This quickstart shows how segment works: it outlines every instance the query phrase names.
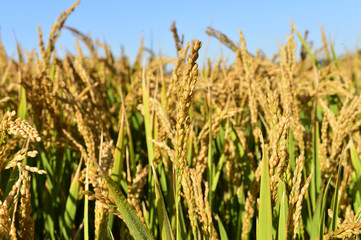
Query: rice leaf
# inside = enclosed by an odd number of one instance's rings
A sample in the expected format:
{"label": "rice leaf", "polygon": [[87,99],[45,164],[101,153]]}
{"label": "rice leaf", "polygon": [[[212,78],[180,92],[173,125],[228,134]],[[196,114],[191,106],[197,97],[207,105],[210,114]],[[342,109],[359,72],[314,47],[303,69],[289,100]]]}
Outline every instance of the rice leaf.
{"label": "rice leaf", "polygon": [[125,115],[123,109],[122,109],[121,119],[120,128],[119,130],[117,142],[114,154],[114,162],[112,170],[112,178],[115,182],[119,182],[120,180],[120,175],[123,170],[124,149],[124,121]]}
{"label": "rice leaf", "polygon": [[182,204],[179,204],[179,215],[177,217],[177,233],[176,239],[187,239],[187,233],[186,224],[184,218],[182,206]]}
{"label": "rice leaf", "polygon": [[154,156],[154,149],[153,142],[150,140],[153,139],[151,122],[150,109],[150,103],[149,98],[148,89],[146,85],[145,72],[145,67],[143,67],[143,71],[142,90],[142,94],[144,110],[144,120],[146,137],[147,149],[149,161],[150,166],[151,165],[153,164]]}
{"label": "rice leaf", "polygon": [[272,209],[271,201],[270,184],[269,170],[268,161],[268,155],[264,153],[263,157],[262,166],[261,180],[260,197],[260,204],[259,217],[258,215],[259,221],[257,227],[257,240],[268,240],[268,239],[272,240],[272,213],[271,209]]}
{"label": "rice leaf", "polygon": [[219,160],[217,165],[215,174],[213,180],[212,190],[213,194],[214,195],[217,188],[218,183],[221,172],[226,161],[226,159],[224,154],[223,152]]}
{"label": "rice leaf", "polygon": [[303,46],[306,50],[306,51],[311,58],[315,65],[320,71],[321,69],[321,67],[315,56],[312,52],[307,43],[300,33],[299,32],[295,26],[294,28],[294,32],[295,30],[296,34],[301,42]]}
{"label": "rice leaf", "polygon": [[356,178],[355,186],[353,190],[354,197],[353,206],[354,204],[354,209],[358,209],[361,205],[361,164],[360,159],[354,145],[352,141],[351,140],[350,147],[350,152],[352,164],[356,174],[355,178]]}
{"label": "rice leaf", "polygon": [[79,179],[82,162],[81,160],[80,162],[75,175],[71,183],[65,207],[64,220],[64,225],[65,226],[61,227],[62,231],[62,238],[67,239],[71,239],[71,231],[74,225],[75,217],[77,209],[77,205],[78,201],[79,193],[81,186]]}
{"label": "rice leaf", "polygon": [[333,197],[332,199],[331,208],[333,212],[333,217],[332,215],[331,223],[328,229],[330,230],[327,232],[334,231],[338,228],[337,227],[338,214],[340,202],[338,198],[339,194],[339,189],[341,174],[341,159],[340,160],[338,168],[338,172],[337,176],[336,185]]}
{"label": "rice leaf", "polygon": [[324,235],[325,218],[326,212],[326,204],[328,191],[331,180],[330,178],[329,180],[324,191],[323,197],[322,200],[322,205],[320,214],[319,227],[319,239],[322,240]]}
{"label": "rice leaf", "polygon": [[24,87],[22,85],[20,88],[19,96],[18,113],[18,117],[21,117],[22,119],[26,119],[27,115],[27,106],[26,108],[27,103],[26,96],[26,91]]}
{"label": "rice leaf", "polygon": [[350,153],[353,166],[357,176],[359,177],[357,178],[361,178],[361,162],[355,147],[352,141],[350,144]]}
{"label": "rice leaf", "polygon": [[319,194],[319,195],[316,202],[316,206],[311,222],[310,227],[311,225],[310,236],[311,236],[310,239],[314,239],[320,235],[320,220],[322,204],[322,200],[323,194]]}
{"label": "rice leaf", "polygon": [[[146,85],[145,68],[145,58],[144,61],[143,66],[142,89],[142,95],[144,110],[144,120],[145,130],[147,149],[149,164],[151,166],[154,160],[154,146],[152,141],[153,137],[153,128],[152,124],[153,122],[151,118],[150,110],[149,89]],[[154,202],[155,195],[154,184],[154,180],[152,176],[152,171],[150,171],[148,179],[150,183],[150,187],[148,189],[149,211],[147,218],[148,219],[147,223],[149,228],[154,232],[155,236],[157,236],[157,228],[155,228],[155,200]]]}
{"label": "rice leaf", "polygon": [[[119,183],[121,180],[120,176],[123,169],[124,155],[124,126],[125,113],[123,110],[123,105],[121,108],[121,114],[118,114],[121,116],[120,125],[117,142],[114,154],[114,161],[112,170],[112,174],[111,176],[114,181]],[[114,216],[111,212],[109,215],[108,221],[108,225],[109,229],[112,229],[114,221]]]}
{"label": "rice leaf", "polygon": [[311,180],[310,189],[310,199],[312,204],[312,208],[315,209],[316,207],[316,200],[321,188],[321,176],[319,160],[319,127],[317,122],[315,122],[314,127],[312,143],[313,147],[312,162],[312,167],[314,174],[314,175]]}
{"label": "rice leaf", "polygon": [[155,183],[155,191],[158,214],[158,218],[161,235],[162,240],[163,239],[170,239],[174,240],[174,237],[171,228],[170,222],[169,220],[167,211],[163,196],[155,170],[153,165],[152,164],[153,175]]}
{"label": "rice leaf", "polygon": [[287,238],[286,231],[287,223],[286,225],[287,220],[288,208],[288,200],[287,195],[285,189],[285,183],[281,180],[279,180],[279,190],[281,198],[279,199],[280,203],[280,208],[278,226],[278,240],[286,240]]}
{"label": "rice leaf", "polygon": [[291,169],[295,170],[295,141],[293,135],[293,131],[289,128],[287,136],[287,148],[289,155],[289,157],[291,165]]}
{"label": "rice leaf", "polygon": [[146,226],[142,222],[137,215],[136,211],[128,202],[126,198],[122,192],[119,185],[109,176],[105,173],[103,169],[97,164],[99,170],[106,182],[109,190],[109,194],[111,195],[115,202],[117,207],[117,210],[121,215],[131,234],[135,239],[154,239],[152,235]]}
{"label": "rice leaf", "polygon": [[221,220],[218,215],[216,218],[216,220],[217,220],[220,232],[220,239],[223,240],[228,240],[228,238],[227,233]]}
{"label": "rice leaf", "polygon": [[50,78],[53,83],[54,83],[55,77],[55,75],[56,65],[54,64],[53,63],[50,69]]}

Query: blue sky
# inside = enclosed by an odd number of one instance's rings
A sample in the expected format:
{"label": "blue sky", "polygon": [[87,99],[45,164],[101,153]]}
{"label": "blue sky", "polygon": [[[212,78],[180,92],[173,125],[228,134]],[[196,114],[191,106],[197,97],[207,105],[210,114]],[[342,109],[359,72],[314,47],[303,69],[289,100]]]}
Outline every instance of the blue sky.
{"label": "blue sky", "polygon": [[[361,28],[361,1],[267,1],[122,1],[99,1],[83,0],[77,8],[67,20],[66,25],[73,27],[84,33],[90,33],[92,37],[101,40],[105,39],[111,46],[113,51],[117,56],[120,51],[120,46],[124,46],[125,53],[134,59],[138,49],[141,36],[144,35],[146,47],[151,48],[157,53],[172,57],[176,55],[173,38],[169,28],[174,19],[177,23],[178,32],[185,34],[185,40],[189,41],[193,38],[201,40],[205,46],[208,38],[204,31],[211,23],[214,28],[220,30],[235,42],[239,41],[238,29],[242,30],[246,39],[248,50],[254,54],[259,47],[269,58],[278,51],[280,42],[284,43],[290,30],[290,19],[294,20],[296,26],[302,34],[306,29],[310,30],[309,37],[317,47],[321,46],[321,41],[319,25],[323,25],[326,33],[330,35],[338,54],[342,54],[346,49],[351,51],[356,49],[358,34]],[[0,16],[1,38],[9,56],[15,56],[16,51],[15,36],[23,48],[29,50],[37,47],[37,26],[41,25],[46,40],[51,26],[62,11],[68,8],[75,0],[49,1],[42,0],[32,1],[20,1],[15,0],[2,2],[0,10]],[[67,30],[63,30],[62,34],[56,46],[60,53],[65,50],[75,51],[74,37]],[[207,57],[220,56],[220,46],[216,39],[211,39]],[[229,56],[234,55],[222,46],[223,56]]]}

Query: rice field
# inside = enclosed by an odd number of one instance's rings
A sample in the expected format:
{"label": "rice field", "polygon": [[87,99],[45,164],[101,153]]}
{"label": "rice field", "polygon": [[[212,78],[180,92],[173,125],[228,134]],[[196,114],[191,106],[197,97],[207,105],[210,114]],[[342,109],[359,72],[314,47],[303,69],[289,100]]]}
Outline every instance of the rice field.
{"label": "rice field", "polygon": [[[360,91],[361,65],[358,50],[339,56],[321,28],[322,48],[314,48],[292,22],[287,38],[274,58],[266,58],[260,50],[253,54],[247,51],[246,38],[240,30],[238,42],[234,42],[221,32],[210,27],[205,32],[234,52],[235,61],[229,64],[221,57],[216,60],[207,59],[204,65],[200,67],[199,50],[208,46],[197,39],[187,43],[183,41],[175,22],[169,24],[177,53],[177,58],[165,58],[152,53],[141,44],[135,61],[131,63],[127,56],[116,57],[106,43],[92,39],[78,30],[66,25],[66,20],[80,2],[76,3],[58,17],[48,37],[43,36],[42,29],[38,27],[39,51],[25,51],[18,45],[16,58],[9,57],[0,40],[0,217],[0,239],[208,239],[233,240],[304,239],[358,239],[361,232],[361,100]],[[64,30],[75,34],[76,53],[68,52],[61,59],[56,52],[57,39]]]}

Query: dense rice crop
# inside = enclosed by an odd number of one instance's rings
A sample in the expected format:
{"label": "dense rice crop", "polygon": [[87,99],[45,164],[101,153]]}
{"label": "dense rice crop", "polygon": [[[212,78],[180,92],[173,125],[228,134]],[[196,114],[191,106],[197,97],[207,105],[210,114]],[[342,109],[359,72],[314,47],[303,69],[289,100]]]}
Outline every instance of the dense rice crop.
{"label": "dense rice crop", "polygon": [[[271,59],[266,58],[259,50],[254,56],[247,51],[245,38],[240,31],[240,43],[236,44],[219,31],[208,27],[207,32],[235,53],[235,62],[227,65],[221,57],[215,63],[210,60],[200,69],[197,63],[202,42],[196,40],[186,44],[180,38],[174,22],[171,28],[178,54],[176,59],[163,58],[152,54],[145,62],[143,55],[146,50],[142,43],[134,64],[126,56],[114,57],[109,46],[65,25],[66,19],[79,3],[75,3],[57,19],[46,42],[39,26],[39,51],[23,52],[18,43],[18,55],[16,59],[8,57],[0,41],[0,197],[0,238],[5,239],[157,239],[328,239],[337,238],[356,239],[361,230],[361,112],[359,52],[347,54],[338,59],[331,44],[320,30],[324,45],[319,49],[311,48],[292,23],[290,33],[278,54]],[[77,54],[69,52],[62,58],[57,56],[55,45],[62,31],[72,31],[76,36]],[[79,40],[86,45],[90,54],[86,56],[80,47]],[[296,37],[302,46],[299,60],[296,49]]]}

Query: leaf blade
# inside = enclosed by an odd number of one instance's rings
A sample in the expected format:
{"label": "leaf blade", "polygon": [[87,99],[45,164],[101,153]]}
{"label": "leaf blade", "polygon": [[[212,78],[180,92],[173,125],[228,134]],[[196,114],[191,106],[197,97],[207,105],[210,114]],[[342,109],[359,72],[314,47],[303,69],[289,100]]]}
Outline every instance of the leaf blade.
{"label": "leaf blade", "polygon": [[117,207],[117,210],[121,215],[130,232],[135,239],[143,239],[145,240],[154,239],[152,235],[146,226],[142,222],[137,215],[136,210],[130,205],[116,182],[113,181],[110,176],[109,176],[101,169],[98,164],[98,169],[101,171],[102,175],[106,181],[109,190],[109,194],[113,197]]}
{"label": "leaf blade", "polygon": [[272,240],[272,211],[270,187],[270,179],[269,174],[268,157],[266,153],[263,158],[262,167],[261,181],[260,196],[259,222],[257,226],[257,240]]}
{"label": "leaf blade", "polygon": [[159,223],[161,235],[162,240],[163,239],[169,239],[174,240],[174,237],[172,232],[170,223],[167,212],[166,207],[161,189],[159,183],[157,175],[153,165],[152,164],[153,175],[155,183],[155,191],[157,207]]}

